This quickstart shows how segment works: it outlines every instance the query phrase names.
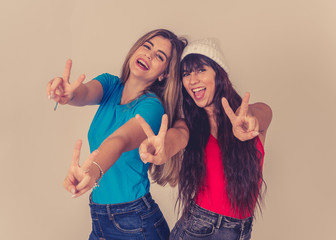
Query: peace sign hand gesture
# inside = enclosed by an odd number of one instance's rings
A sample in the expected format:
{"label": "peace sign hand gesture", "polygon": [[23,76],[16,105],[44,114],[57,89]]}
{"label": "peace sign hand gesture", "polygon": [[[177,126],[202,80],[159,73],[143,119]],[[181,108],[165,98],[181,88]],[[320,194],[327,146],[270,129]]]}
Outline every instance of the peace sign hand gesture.
{"label": "peace sign hand gesture", "polygon": [[147,139],[144,140],[139,147],[139,153],[142,160],[145,163],[149,162],[158,165],[164,164],[168,159],[165,149],[165,138],[167,131],[168,121],[168,117],[165,113],[162,117],[161,126],[158,135],[154,134],[151,128],[147,123],[141,116],[137,114],[136,118],[147,136]]}
{"label": "peace sign hand gesture", "polygon": [[252,115],[249,111],[249,107],[248,104],[250,96],[250,93],[246,92],[242,100],[241,106],[237,109],[236,113],[234,113],[229,104],[226,98],[222,97],[222,105],[224,109],[225,112],[230,120],[232,125],[232,129],[234,136],[240,140],[241,141],[246,141],[252,139],[257,136],[259,135],[259,124],[257,118]]}
{"label": "peace sign hand gesture", "polygon": [[65,69],[63,75],[63,77],[57,77],[48,82],[47,89],[47,95],[49,99],[53,99],[57,102],[61,104],[66,104],[71,101],[74,95],[74,91],[78,88],[85,78],[84,74],[81,75],[77,80],[70,84],[69,79],[72,65],[72,61],[70,58],[66,63]]}
{"label": "peace sign hand gesture", "polygon": [[[72,160],[67,176],[63,182],[63,186],[65,189],[73,194],[73,197],[78,197],[85,193],[92,188],[95,184],[100,175],[99,169],[93,168],[91,168],[92,163],[95,159],[99,151],[94,151],[87,159],[82,166],[79,166],[79,162],[80,152],[82,144],[82,140],[77,140],[73,153]],[[98,178],[97,175],[97,169],[98,169],[98,174]]]}

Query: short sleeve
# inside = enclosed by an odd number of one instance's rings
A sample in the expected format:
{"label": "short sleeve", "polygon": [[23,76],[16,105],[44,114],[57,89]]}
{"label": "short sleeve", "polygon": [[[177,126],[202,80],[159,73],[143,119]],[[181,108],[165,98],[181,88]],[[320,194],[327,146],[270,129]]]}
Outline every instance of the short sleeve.
{"label": "short sleeve", "polygon": [[160,128],[161,124],[161,120],[164,113],[164,109],[160,101],[155,97],[147,97],[144,99],[135,107],[134,116],[137,114],[144,118],[144,119],[150,126],[155,134],[157,134]]}
{"label": "short sleeve", "polygon": [[94,80],[96,80],[100,82],[103,88],[103,95],[102,102],[106,101],[113,93],[116,89],[118,89],[123,86],[119,78],[119,77],[112,75],[108,73],[104,73],[94,78]]}

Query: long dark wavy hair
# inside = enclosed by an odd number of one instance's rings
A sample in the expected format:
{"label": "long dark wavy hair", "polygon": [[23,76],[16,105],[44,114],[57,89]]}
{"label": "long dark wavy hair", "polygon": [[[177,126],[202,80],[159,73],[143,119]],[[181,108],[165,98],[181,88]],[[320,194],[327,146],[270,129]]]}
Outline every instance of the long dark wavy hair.
{"label": "long dark wavy hair", "polygon": [[[232,86],[227,74],[222,67],[208,57],[198,54],[191,54],[183,58],[181,72],[181,80],[183,76],[183,72],[190,72],[200,69],[205,65],[211,67],[216,72],[215,81],[215,93],[211,104],[214,104],[214,115],[218,131],[218,142],[221,152],[221,156],[225,175],[227,182],[227,192],[233,212],[246,217],[248,212],[250,216],[254,216],[255,203],[261,211],[260,204],[262,197],[261,185],[266,186],[262,174],[262,155],[256,146],[256,139],[242,142],[233,135],[231,122],[225,113],[221,103],[222,96],[227,99],[234,112],[241,105],[242,99]],[[191,97],[183,87],[182,91],[183,95],[183,107],[184,115],[190,134],[189,141],[184,153],[182,164],[179,176],[179,192],[177,202],[179,212],[185,214],[188,210],[195,196],[200,189],[205,189],[204,181],[206,172],[204,159],[205,157],[205,150],[210,134],[210,125],[207,113],[204,109],[197,106]]]}

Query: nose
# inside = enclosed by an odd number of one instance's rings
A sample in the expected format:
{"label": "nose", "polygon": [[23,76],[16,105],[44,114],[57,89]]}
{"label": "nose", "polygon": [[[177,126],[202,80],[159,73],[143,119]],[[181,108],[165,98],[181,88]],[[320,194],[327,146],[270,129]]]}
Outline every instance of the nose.
{"label": "nose", "polygon": [[152,58],[152,52],[151,51],[147,51],[145,54],[146,57],[151,60]]}
{"label": "nose", "polygon": [[198,81],[197,74],[195,72],[191,72],[190,74],[189,83],[192,85],[196,84],[197,82],[198,84],[199,79]]}

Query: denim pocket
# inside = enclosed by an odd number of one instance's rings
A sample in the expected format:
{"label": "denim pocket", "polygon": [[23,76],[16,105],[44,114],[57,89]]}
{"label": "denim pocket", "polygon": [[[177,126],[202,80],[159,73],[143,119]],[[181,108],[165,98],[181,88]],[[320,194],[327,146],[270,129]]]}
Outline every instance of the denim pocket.
{"label": "denim pocket", "polygon": [[161,215],[161,217],[154,225],[157,232],[161,240],[165,240],[168,239],[169,233],[170,233],[168,224],[167,223],[164,217],[160,211]]}
{"label": "denim pocket", "polygon": [[170,239],[175,239],[176,234],[178,233],[179,227],[178,225],[177,225],[178,221],[173,228],[170,234],[169,240]]}
{"label": "denim pocket", "polygon": [[132,211],[130,212],[120,213],[116,214],[112,214],[112,221],[116,227],[118,229],[122,232],[128,233],[132,233],[141,232],[142,228],[142,222],[141,218],[138,213],[139,212]]}
{"label": "denim pocket", "polygon": [[91,213],[92,225],[92,231],[95,235],[102,236],[103,232],[100,222],[99,218],[96,212],[91,209]]}
{"label": "denim pocket", "polygon": [[229,229],[240,229],[241,227],[241,223],[239,222],[234,222],[227,220],[224,218],[223,217],[222,227]]}
{"label": "denim pocket", "polygon": [[182,231],[184,230],[187,224],[187,219],[186,221],[185,217],[181,217],[175,224],[175,225],[172,230],[169,237],[170,240],[173,240],[180,239],[178,238],[181,232]]}
{"label": "denim pocket", "polygon": [[150,212],[147,212],[141,216],[143,220],[145,225],[154,226],[155,229],[157,234],[156,235],[153,231],[150,235],[156,239],[164,240],[168,239],[169,235],[169,227],[160,209],[157,204],[153,204],[152,208],[151,208]]}
{"label": "denim pocket", "polygon": [[214,226],[212,223],[210,223],[198,218],[193,218],[190,223],[189,227],[186,230],[186,234],[195,237],[206,237],[212,235],[214,232],[215,227]]}

